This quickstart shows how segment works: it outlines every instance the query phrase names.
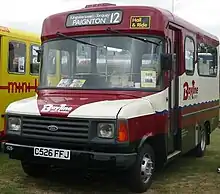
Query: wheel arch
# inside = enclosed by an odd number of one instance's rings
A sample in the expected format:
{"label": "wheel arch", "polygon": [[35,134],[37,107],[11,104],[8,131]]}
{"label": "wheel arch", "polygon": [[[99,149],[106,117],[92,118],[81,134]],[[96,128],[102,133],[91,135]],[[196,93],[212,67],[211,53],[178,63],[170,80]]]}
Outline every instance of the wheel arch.
{"label": "wheel arch", "polygon": [[156,164],[156,168],[159,169],[163,167],[166,161],[166,141],[165,134],[157,135],[148,134],[143,137],[140,142],[137,149],[137,151],[138,153],[145,144],[149,144],[152,148],[154,151]]}

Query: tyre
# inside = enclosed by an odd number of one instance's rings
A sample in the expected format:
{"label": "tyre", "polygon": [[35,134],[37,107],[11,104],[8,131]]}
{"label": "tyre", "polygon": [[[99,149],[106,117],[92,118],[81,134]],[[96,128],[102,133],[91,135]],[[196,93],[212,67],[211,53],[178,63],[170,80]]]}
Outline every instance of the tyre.
{"label": "tyre", "polygon": [[43,164],[39,164],[28,162],[21,161],[21,165],[23,170],[27,175],[38,178],[39,177],[43,177],[47,175],[48,175],[48,172],[49,174],[51,167],[50,169],[50,165]]}
{"label": "tyre", "polygon": [[195,150],[196,157],[203,157],[205,153],[206,149],[207,141],[207,134],[205,126],[201,131],[200,137],[201,135],[201,140],[200,142],[197,146]]}
{"label": "tyre", "polygon": [[155,157],[154,152],[151,146],[147,144],[145,144],[140,151],[137,156],[136,162],[135,162],[134,166],[130,169],[129,174],[129,184],[133,192],[138,193],[146,192],[150,187],[152,183],[152,179],[154,174],[155,168]]}

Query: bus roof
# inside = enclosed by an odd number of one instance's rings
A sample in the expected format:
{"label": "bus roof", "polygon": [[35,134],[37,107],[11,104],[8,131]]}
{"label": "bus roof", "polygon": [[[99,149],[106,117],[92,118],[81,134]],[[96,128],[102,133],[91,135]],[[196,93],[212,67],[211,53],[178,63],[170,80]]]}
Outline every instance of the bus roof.
{"label": "bus roof", "polygon": [[131,30],[129,23],[132,16],[140,17],[141,16],[146,16],[146,15],[151,17],[151,27],[147,31],[153,31],[162,34],[164,34],[168,23],[171,22],[196,34],[197,38],[201,39],[206,42],[207,41],[212,43],[218,46],[219,42],[218,37],[211,34],[177,16],[173,14],[169,11],[161,8],[146,6],[118,6],[111,4],[100,6],[87,6],[84,8],[78,10],[74,10],[55,14],[50,16],[45,19],[43,23],[42,36],[42,40],[47,37],[48,38],[52,37],[56,35],[57,31],[68,34],[80,35],[84,32],[91,33],[100,32],[107,28],[106,25],[95,25],[76,27],[66,27],[66,21],[68,16],[73,13],[82,13],[94,11],[102,11],[119,10],[123,10],[123,19],[121,23],[114,25],[110,25],[113,30],[119,30],[126,31]]}
{"label": "bus roof", "polygon": [[0,26],[0,36],[9,36],[15,38],[17,38],[30,41],[36,42],[40,43],[41,42],[40,37],[40,35],[35,33],[19,30],[16,29],[3,26]]}

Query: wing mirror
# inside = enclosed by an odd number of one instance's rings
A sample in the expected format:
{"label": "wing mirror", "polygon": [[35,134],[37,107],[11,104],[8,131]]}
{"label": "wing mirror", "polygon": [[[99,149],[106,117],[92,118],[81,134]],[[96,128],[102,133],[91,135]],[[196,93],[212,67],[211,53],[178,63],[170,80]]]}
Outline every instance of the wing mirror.
{"label": "wing mirror", "polygon": [[172,54],[168,53],[162,53],[160,56],[161,66],[162,70],[167,71],[172,70]]}

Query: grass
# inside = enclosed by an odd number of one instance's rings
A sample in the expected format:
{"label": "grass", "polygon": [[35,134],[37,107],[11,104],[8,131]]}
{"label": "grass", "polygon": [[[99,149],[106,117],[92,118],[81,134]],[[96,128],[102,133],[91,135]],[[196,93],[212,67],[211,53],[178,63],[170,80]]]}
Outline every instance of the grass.
{"label": "grass", "polygon": [[[0,154],[0,190],[1,194],[59,194],[64,193],[68,194],[103,193],[129,193],[123,178],[115,175],[109,176],[104,175],[96,176],[92,176],[87,179],[79,178],[78,174],[73,172],[59,171],[54,172],[48,177],[44,179],[35,179],[27,176],[23,172],[18,161],[9,160],[6,154]],[[220,130],[216,130],[212,135],[211,140],[211,144],[207,149],[206,155],[202,158],[197,158],[190,156],[185,156],[178,159],[173,162],[162,171],[157,174],[151,188],[147,193],[153,194],[162,193],[184,194],[205,193],[213,194],[220,193],[220,175],[216,171],[217,167],[220,166]]]}

